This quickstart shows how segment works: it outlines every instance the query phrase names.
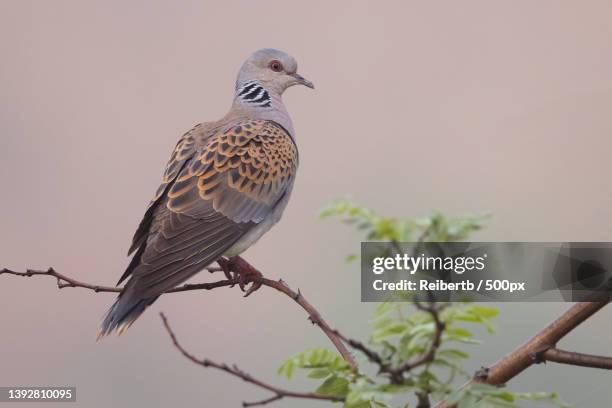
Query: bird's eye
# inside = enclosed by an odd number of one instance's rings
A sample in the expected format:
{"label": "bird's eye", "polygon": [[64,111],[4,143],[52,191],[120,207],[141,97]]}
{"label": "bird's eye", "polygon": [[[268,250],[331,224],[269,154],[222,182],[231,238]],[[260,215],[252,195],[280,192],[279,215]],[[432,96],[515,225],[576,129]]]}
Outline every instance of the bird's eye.
{"label": "bird's eye", "polygon": [[280,61],[276,60],[274,60],[270,62],[269,67],[271,70],[275,72],[279,72],[283,70],[283,66]]}

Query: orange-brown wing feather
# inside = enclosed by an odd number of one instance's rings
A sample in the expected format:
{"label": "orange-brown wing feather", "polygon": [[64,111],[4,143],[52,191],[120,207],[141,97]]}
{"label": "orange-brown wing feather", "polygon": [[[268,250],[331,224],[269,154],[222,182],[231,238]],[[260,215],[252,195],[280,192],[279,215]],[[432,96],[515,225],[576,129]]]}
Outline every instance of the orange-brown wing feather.
{"label": "orange-brown wing feather", "polygon": [[[153,214],[162,197],[170,185],[174,181],[185,164],[194,154],[196,150],[196,135],[202,130],[202,125],[198,124],[179,139],[166,166],[161,183],[156,192],[154,197],[150,202],[141,222],[134,235],[131,246],[128,252],[128,256],[137,249],[142,246],[147,237]],[[123,276],[119,282],[124,279]]]}
{"label": "orange-brown wing feather", "polygon": [[[175,168],[164,177],[165,187],[160,187],[147,229],[146,237],[126,274],[132,273],[133,277],[127,287],[140,298],[156,296],[186,280],[195,273],[217,259],[249,230],[266,217],[292,185],[298,162],[297,150],[293,141],[286,131],[274,122],[250,120],[218,131],[206,139],[204,145],[188,158],[183,158],[180,166],[172,165],[177,159],[168,163]],[[180,157],[178,145],[173,156]]]}
{"label": "orange-brown wing feather", "polygon": [[197,201],[183,199],[196,186],[200,199],[211,203],[214,209],[237,223],[251,222],[260,223],[288,189],[294,179],[298,163],[297,149],[291,137],[282,127],[271,121],[252,120],[239,123],[212,136],[204,147],[184,169],[168,192],[168,208],[174,211],[188,214],[194,210],[190,205],[197,205]]}

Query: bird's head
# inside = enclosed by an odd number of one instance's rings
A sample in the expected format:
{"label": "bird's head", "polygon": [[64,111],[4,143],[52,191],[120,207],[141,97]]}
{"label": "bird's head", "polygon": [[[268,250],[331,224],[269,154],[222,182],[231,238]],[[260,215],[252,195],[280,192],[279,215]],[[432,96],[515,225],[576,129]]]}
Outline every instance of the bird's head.
{"label": "bird's head", "polygon": [[239,72],[236,84],[236,89],[237,93],[245,84],[256,81],[269,91],[274,92],[280,95],[288,88],[294,85],[303,85],[308,87],[314,89],[313,83],[307,80],[297,73],[297,62],[293,57],[281,51],[275,49],[266,48],[257,51],[250,56],[243,64]]}

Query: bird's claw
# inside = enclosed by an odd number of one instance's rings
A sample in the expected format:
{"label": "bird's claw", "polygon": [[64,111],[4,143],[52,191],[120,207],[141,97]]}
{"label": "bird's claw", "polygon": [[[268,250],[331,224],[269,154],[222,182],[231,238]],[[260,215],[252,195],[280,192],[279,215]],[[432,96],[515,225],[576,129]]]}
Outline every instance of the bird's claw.
{"label": "bird's claw", "polygon": [[[244,295],[244,297],[247,297],[260,288],[261,288],[262,284],[258,282],[252,281],[250,286]],[[242,287],[241,288],[244,292],[244,287]]]}
{"label": "bird's claw", "polygon": [[[263,277],[263,274],[252,266],[242,258],[236,257],[237,259],[235,260],[238,271],[238,283],[241,289],[245,293],[244,297],[247,297],[260,288],[262,284],[253,278],[259,278]],[[250,288],[246,289],[250,282]]]}
{"label": "bird's claw", "polygon": [[[237,256],[228,259],[220,258],[217,262],[223,271],[227,279],[235,282],[230,286],[232,287],[236,284],[238,284],[241,290],[245,292],[244,297],[247,297],[260,288],[261,288],[262,284],[253,279],[263,277],[263,274],[252,266],[242,258]],[[248,283],[252,284],[247,289]]]}
{"label": "bird's claw", "polygon": [[[231,281],[236,282],[236,277],[237,273],[233,271],[233,266],[231,260],[224,258],[218,258],[217,262],[222,270],[226,278],[226,279]],[[234,287],[236,283],[234,283],[229,287]]]}

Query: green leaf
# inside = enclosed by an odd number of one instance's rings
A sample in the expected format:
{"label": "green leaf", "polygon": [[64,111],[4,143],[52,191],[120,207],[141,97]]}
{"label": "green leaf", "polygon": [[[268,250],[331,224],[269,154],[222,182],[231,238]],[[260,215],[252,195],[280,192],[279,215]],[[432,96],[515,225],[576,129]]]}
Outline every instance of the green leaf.
{"label": "green leaf", "polygon": [[300,353],[284,362],[278,369],[277,373],[281,376],[291,379],[296,368],[308,370],[313,370],[308,374],[316,376],[321,375],[321,372],[311,374],[318,369],[326,369],[328,374],[337,373],[346,373],[350,372],[350,366],[346,362],[337,352],[326,349],[319,348],[310,350]]}
{"label": "green leaf", "polygon": [[470,393],[465,393],[461,398],[458,403],[457,408],[474,408],[478,400],[478,398],[472,394]]}
{"label": "green leaf", "polygon": [[361,377],[354,382],[350,384],[350,390],[346,397],[345,403],[344,407],[353,408],[358,408],[365,407],[369,408],[374,407],[389,407],[386,403],[392,399],[394,394],[400,394],[412,388],[404,385],[396,385],[386,384],[378,385],[368,382],[365,378]]}
{"label": "green leaf", "polygon": [[326,377],[330,375],[331,373],[332,372],[328,369],[324,368],[320,369],[315,369],[310,372],[307,377],[309,378],[316,379],[321,379]]}
{"label": "green leaf", "polygon": [[516,397],[520,399],[534,401],[541,401],[548,402],[556,406],[563,408],[570,408],[570,405],[561,400],[557,393],[551,392],[553,393],[543,392],[534,392],[530,393],[515,393]]}
{"label": "green leaf", "polygon": [[374,319],[378,319],[384,316],[393,310],[395,305],[391,302],[383,302],[379,304],[376,306],[373,316]]}
{"label": "green leaf", "polygon": [[349,381],[344,378],[336,376],[332,376],[326,380],[317,388],[315,392],[322,395],[333,396],[344,396],[348,393],[349,389]]}
{"label": "green leaf", "polygon": [[284,376],[288,379],[291,379],[293,375],[295,367],[294,361],[293,357],[292,359],[290,359],[285,362],[278,368],[277,373],[280,376]]}
{"label": "green leaf", "polygon": [[436,357],[431,364],[435,365],[433,366],[448,367],[456,367],[457,365],[448,360],[443,359],[438,357]]}
{"label": "green leaf", "polygon": [[462,328],[454,327],[446,329],[442,336],[444,341],[453,341],[470,344],[480,344],[480,341],[473,339],[473,334],[467,330]]}
{"label": "green leaf", "polygon": [[446,401],[449,406],[455,405],[464,398],[464,394],[467,393],[463,390],[460,389],[453,392],[447,397]]}
{"label": "green leaf", "polygon": [[444,357],[457,360],[463,359],[467,359],[469,358],[469,354],[463,351],[455,349],[444,349],[437,352],[437,356],[442,357]]}
{"label": "green leaf", "polygon": [[468,307],[469,310],[475,315],[488,319],[495,317],[499,315],[499,310],[494,308],[477,305],[473,305]]}
{"label": "green leaf", "polygon": [[350,263],[358,259],[360,257],[356,254],[350,254],[346,256],[345,261],[348,263]]}
{"label": "green leaf", "polygon": [[391,337],[395,337],[401,335],[409,326],[405,324],[396,324],[391,326],[383,328],[383,329],[375,331],[372,336],[372,342],[379,342],[383,340]]}
{"label": "green leaf", "polygon": [[[344,408],[386,408],[391,398],[407,391],[425,391],[433,396],[447,399],[450,404],[457,404],[459,408],[516,408],[519,400],[542,401],[566,407],[554,393],[517,393],[484,384],[475,384],[469,388],[450,392],[450,387],[454,383],[456,374],[467,374],[461,365],[470,356],[462,350],[448,347],[449,343],[480,344],[466,327],[468,323],[484,326],[490,333],[494,331],[493,320],[499,313],[497,309],[468,303],[447,304],[440,317],[446,326],[441,339],[442,343],[431,365],[435,365],[435,376],[430,370],[430,364],[410,373],[405,386],[397,386],[375,383],[379,379],[387,382],[389,378],[370,378],[361,373],[354,373],[337,353],[324,349],[315,349],[298,354],[279,367],[278,373],[290,379],[297,368],[305,370],[309,378],[324,380],[316,391],[330,395],[345,395]],[[354,228],[368,240],[401,243],[418,239],[441,242],[465,240],[483,227],[488,215],[451,217],[438,212],[421,219],[387,217],[345,199],[332,202],[320,212],[322,218],[334,217],[341,222]],[[373,314],[370,343],[386,363],[397,364],[423,354],[429,349],[436,329],[431,314],[422,312],[410,312],[411,298],[406,298],[407,303],[380,303]],[[346,257],[347,263],[358,259],[357,255],[351,254]],[[391,256],[394,251],[390,250],[380,256]],[[441,383],[437,375],[446,380]]]}
{"label": "green leaf", "polygon": [[369,401],[357,400],[355,401],[345,401],[343,408],[371,408],[371,405]]}
{"label": "green leaf", "polygon": [[396,322],[396,319],[389,317],[385,317],[377,320],[374,320],[372,327],[375,329],[382,329],[386,328],[390,326]]}

